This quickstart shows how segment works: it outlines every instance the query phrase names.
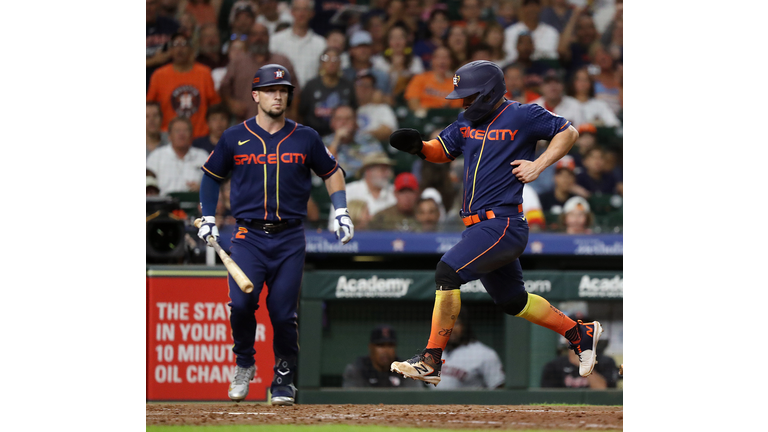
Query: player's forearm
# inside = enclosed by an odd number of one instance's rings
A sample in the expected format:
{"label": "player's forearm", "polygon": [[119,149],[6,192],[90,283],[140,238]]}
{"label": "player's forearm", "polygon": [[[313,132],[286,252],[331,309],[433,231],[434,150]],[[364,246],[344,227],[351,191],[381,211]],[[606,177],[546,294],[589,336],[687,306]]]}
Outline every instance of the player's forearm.
{"label": "player's forearm", "polygon": [[557,134],[551,141],[546,151],[539,156],[535,161],[535,163],[540,172],[559,160],[569,152],[579,135],[576,129],[571,125],[565,130]]}
{"label": "player's forearm", "polygon": [[208,175],[203,174],[200,186],[200,199],[202,215],[205,216],[215,216],[219,193],[219,183]]}
{"label": "player's forearm", "polygon": [[343,171],[339,169],[327,179],[325,180],[325,184],[329,194],[329,196],[333,195],[336,191],[345,191],[345,183]]}

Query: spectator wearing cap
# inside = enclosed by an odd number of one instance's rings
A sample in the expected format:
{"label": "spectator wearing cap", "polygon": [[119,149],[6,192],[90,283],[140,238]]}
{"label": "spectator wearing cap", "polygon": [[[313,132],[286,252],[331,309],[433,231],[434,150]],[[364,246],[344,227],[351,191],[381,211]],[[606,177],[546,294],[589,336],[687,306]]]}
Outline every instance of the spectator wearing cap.
{"label": "spectator wearing cap", "polygon": [[159,196],[159,188],[157,178],[153,175],[146,175],[146,196]]}
{"label": "spectator wearing cap", "polygon": [[334,48],[326,48],[319,57],[320,61],[319,75],[306,82],[301,93],[301,102],[299,106],[299,112],[301,123],[316,130],[321,137],[332,133],[330,123],[332,111],[337,107],[345,105],[356,109],[357,103],[353,82],[343,78],[340,63],[340,51]]}
{"label": "spectator wearing cap", "polygon": [[371,45],[373,40],[369,32],[361,30],[353,33],[350,39],[350,46],[349,50],[350,60],[350,66],[344,69],[344,76],[350,80],[355,80],[357,75],[363,71],[368,71],[375,79],[376,88],[380,91],[382,98],[381,102],[391,104],[392,100],[390,95],[391,89],[387,73],[378,69],[374,69],[371,61],[372,53]]}
{"label": "spectator wearing cap", "polygon": [[576,180],[578,184],[587,190],[591,194],[605,194],[610,195],[616,193],[617,180],[613,173],[606,170],[604,158],[604,152],[602,148],[597,146],[590,149],[585,153],[582,161],[584,169],[577,175]]}
{"label": "spectator wearing cap", "polygon": [[396,355],[397,343],[396,332],[391,326],[381,325],[372,330],[368,347],[368,355],[359,357],[352,363],[347,365],[343,374],[343,388],[400,388],[423,389],[424,385],[420,381],[407,379],[397,373],[390,370],[391,362],[400,360]]}
{"label": "spectator wearing cap", "polygon": [[444,39],[450,26],[450,21],[448,13],[445,9],[433,9],[430,13],[427,25],[427,32],[424,38],[419,39],[414,43],[413,48],[414,54],[420,57],[425,68],[430,68],[432,55],[436,48],[444,45]]}
{"label": "spectator wearing cap", "polygon": [[582,104],[576,99],[570,96],[564,94],[564,86],[562,73],[555,70],[551,70],[544,76],[541,88],[542,96],[532,102],[541,106],[557,115],[561,116],[571,121],[576,128],[585,122]]}
{"label": "spectator wearing cap", "polygon": [[275,33],[270,39],[270,50],[284,53],[291,61],[295,68],[299,84],[303,87],[307,82],[317,76],[320,64],[320,55],[326,48],[326,39],[315,33],[310,27],[310,22],[314,15],[314,0],[293,0],[291,4],[291,13],[293,20],[291,27]]}
{"label": "spectator wearing cap", "polygon": [[593,78],[588,72],[588,68],[584,67],[576,71],[569,81],[567,88],[566,93],[581,103],[585,122],[602,127],[618,127],[620,123],[618,118],[606,101],[595,98],[595,86]]}
{"label": "spectator wearing cap", "polygon": [[209,134],[205,136],[199,137],[192,142],[192,146],[203,150],[210,154],[213,150],[226,129],[229,127],[231,120],[231,116],[229,112],[223,104],[217,104],[210,107],[206,114],[206,119],[209,129]]}
{"label": "spectator wearing cap", "polygon": [[441,231],[440,226],[440,207],[433,197],[421,197],[416,205],[415,217],[419,225],[418,231],[423,232],[436,232]]}
{"label": "spectator wearing cap", "polygon": [[569,155],[564,155],[555,165],[554,184],[554,188],[548,191],[543,193],[539,196],[543,211],[554,215],[558,215],[562,213],[565,202],[573,196],[577,196],[577,192],[582,193],[583,189],[576,184],[575,163],[573,157]]}
{"label": "spectator wearing cap", "polygon": [[[357,174],[360,179],[346,184],[346,193],[348,202],[355,199],[359,199],[367,202],[369,214],[373,216],[396,203],[392,179],[394,175],[393,167],[396,163],[388,157],[384,152],[371,153],[364,157],[362,165]],[[333,232],[334,208],[331,204],[328,223],[328,229]]]}
{"label": "spectator wearing cap", "polygon": [[576,196],[567,200],[563,206],[563,211],[559,217],[560,226],[565,233],[570,234],[591,234],[594,221],[594,216],[591,211],[588,201],[584,197]]}
{"label": "spectator wearing cap", "polygon": [[357,125],[360,131],[369,134],[382,143],[388,143],[388,139],[392,132],[398,129],[398,123],[396,115],[390,105],[381,102],[382,100],[381,92],[376,88],[376,79],[371,68],[359,71],[354,85],[356,98],[358,103],[357,116]]}
{"label": "spectator wearing cap", "polygon": [[520,34],[524,32],[529,32],[532,36],[535,49],[531,58],[535,60],[542,59],[558,59],[559,32],[553,27],[540,21],[541,4],[539,0],[523,0],[520,12],[520,21],[506,28],[505,33],[505,51],[507,55],[507,61],[512,62],[516,61],[518,56],[517,45],[517,40]]}
{"label": "spectator wearing cap", "polygon": [[293,24],[293,17],[288,9],[278,10],[278,0],[259,0],[259,14],[256,19],[256,22],[262,24],[267,28],[270,35],[275,34],[277,26],[282,23]]}
{"label": "spectator wearing cap", "polygon": [[222,54],[227,54],[230,45],[232,41],[239,40],[247,41],[249,32],[256,20],[257,11],[250,1],[246,0],[238,0],[232,7],[230,11],[229,24],[229,33],[226,39],[222,45]]}
{"label": "spectator wearing cap", "polygon": [[219,92],[225,105],[238,123],[255,116],[258,111],[258,105],[254,102],[252,94],[252,82],[256,71],[263,66],[269,64],[280,64],[286,68],[291,78],[291,83],[295,86],[294,93],[294,98],[287,114],[289,118],[295,119],[300,101],[300,87],[292,63],[286,56],[270,50],[270,38],[268,30],[263,24],[254,23],[248,33],[247,46],[247,51],[246,55],[233,58],[227,68],[226,74],[222,79]]}
{"label": "spectator wearing cap", "polygon": [[337,160],[339,164],[345,171],[347,181],[352,181],[357,172],[362,166],[366,156],[382,152],[383,148],[380,142],[367,133],[358,130],[354,108],[348,105],[341,105],[331,110],[330,128],[331,133],[323,137],[323,142],[331,153]]}
{"label": "spectator wearing cap", "polygon": [[415,217],[416,204],[419,198],[419,185],[416,178],[413,174],[406,172],[402,172],[395,178],[394,185],[396,203],[393,205],[377,213],[370,222],[370,230],[403,231],[419,231],[420,226]]}
{"label": "spectator wearing cap", "polygon": [[171,119],[180,116],[191,120],[193,127],[193,136],[204,136],[210,133],[205,119],[208,107],[221,102],[219,95],[215,89],[210,68],[194,61],[193,50],[190,44],[190,40],[182,33],[176,33],[171,40],[172,63],[157,69],[150,80],[150,86],[145,100],[159,103],[163,113],[163,121],[162,130],[167,131]]}
{"label": "spectator wearing cap", "polygon": [[437,47],[433,54],[430,70],[414,76],[407,85],[404,96],[410,110],[416,112],[430,109],[443,108],[453,108],[460,109],[463,105],[463,99],[448,100],[444,98],[453,90],[453,66],[451,60],[450,50],[445,47]]}

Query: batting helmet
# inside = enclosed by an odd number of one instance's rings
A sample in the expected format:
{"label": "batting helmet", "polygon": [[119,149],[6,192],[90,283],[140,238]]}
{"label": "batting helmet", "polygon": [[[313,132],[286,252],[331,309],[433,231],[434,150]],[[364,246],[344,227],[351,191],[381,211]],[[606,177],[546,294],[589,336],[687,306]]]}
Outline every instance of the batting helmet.
{"label": "batting helmet", "polygon": [[468,63],[457,70],[453,79],[454,90],[445,99],[462,99],[477,94],[476,98],[464,113],[464,117],[472,123],[476,123],[492,112],[496,103],[504,97],[506,90],[503,72],[499,66],[489,61],[480,60]]}
{"label": "batting helmet", "polygon": [[288,97],[287,106],[290,106],[293,98],[294,85],[291,82],[291,76],[287,69],[281,65],[277,64],[269,64],[259,68],[254,76],[252,84],[252,91],[254,91],[258,88],[277,85],[284,85],[288,86]]}

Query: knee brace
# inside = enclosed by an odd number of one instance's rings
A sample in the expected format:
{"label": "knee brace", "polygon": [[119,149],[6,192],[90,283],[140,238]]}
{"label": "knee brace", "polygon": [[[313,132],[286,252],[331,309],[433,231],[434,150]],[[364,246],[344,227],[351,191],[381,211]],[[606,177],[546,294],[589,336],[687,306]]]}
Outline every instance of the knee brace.
{"label": "knee brace", "polygon": [[437,290],[450,290],[459,289],[464,282],[454,270],[447,264],[441,260],[436,267],[435,280]]}
{"label": "knee brace", "polygon": [[524,292],[514,297],[509,301],[502,305],[503,311],[507,314],[515,316],[522,312],[528,302],[528,292]]}

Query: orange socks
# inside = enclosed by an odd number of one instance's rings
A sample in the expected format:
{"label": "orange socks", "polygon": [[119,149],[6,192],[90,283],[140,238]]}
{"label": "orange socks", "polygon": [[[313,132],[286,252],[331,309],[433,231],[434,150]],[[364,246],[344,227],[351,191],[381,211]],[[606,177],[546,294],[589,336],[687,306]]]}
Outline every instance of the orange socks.
{"label": "orange socks", "polygon": [[[571,340],[574,336],[578,338],[578,331],[575,335],[568,331],[572,329],[576,326],[576,322],[571,319],[549,303],[546,299],[537,295],[529,293],[527,303],[523,310],[515,316],[523,318],[533,323],[544,327],[554,331],[559,334],[574,342],[576,341]],[[567,331],[570,334],[566,335]]]}
{"label": "orange socks", "polygon": [[459,315],[461,304],[459,288],[445,291],[440,290],[436,291],[436,297],[433,311],[431,332],[426,349],[438,348],[442,350],[445,349],[457,317]]}

